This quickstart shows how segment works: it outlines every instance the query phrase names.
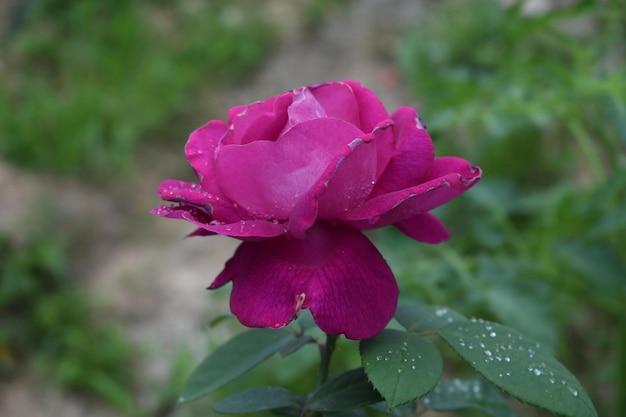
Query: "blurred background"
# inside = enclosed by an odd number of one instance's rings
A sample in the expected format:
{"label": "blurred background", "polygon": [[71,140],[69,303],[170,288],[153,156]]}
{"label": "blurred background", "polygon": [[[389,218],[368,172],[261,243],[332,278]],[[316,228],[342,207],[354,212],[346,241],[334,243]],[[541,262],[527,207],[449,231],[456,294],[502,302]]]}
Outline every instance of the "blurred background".
{"label": "blurred background", "polygon": [[[205,290],[238,244],[222,237],[183,239],[194,228],[183,222],[165,221],[147,213],[160,202],[155,191],[162,178],[194,179],[182,152],[189,132],[213,118],[225,118],[228,107],[251,102],[295,87],[332,79],[357,79],[376,92],[391,111],[400,105],[415,105],[427,125],[439,155],[459,155],[484,168],[484,179],[472,191],[437,211],[453,233],[450,242],[435,246],[419,244],[390,229],[371,234],[400,280],[403,299],[450,306],[464,314],[506,323],[543,342],[583,382],[602,416],[626,416],[626,10],[622,0],[291,0],[168,0],[1,0],[0,5],[0,416],[211,416],[210,399],[176,407],[178,391],[197,362],[241,327],[232,320],[211,323],[228,309],[228,289],[208,294]],[[301,392],[312,388],[318,358],[314,346],[288,358],[287,366],[275,358],[248,377],[232,383],[232,390],[274,382]],[[333,365],[337,369],[358,365],[355,342],[343,342]],[[446,373],[472,376],[450,352]],[[540,411],[517,404],[525,416],[543,415]]]}

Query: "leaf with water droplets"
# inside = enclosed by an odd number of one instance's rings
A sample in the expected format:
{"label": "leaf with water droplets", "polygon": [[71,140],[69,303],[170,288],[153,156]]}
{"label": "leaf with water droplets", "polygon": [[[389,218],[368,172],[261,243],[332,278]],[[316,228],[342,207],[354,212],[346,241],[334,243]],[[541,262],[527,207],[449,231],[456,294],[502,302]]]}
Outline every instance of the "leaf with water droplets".
{"label": "leaf with water droplets", "polygon": [[219,413],[229,414],[250,413],[287,407],[296,407],[297,401],[287,389],[280,387],[275,387],[269,386],[267,387],[261,387],[252,389],[232,395],[216,403],[212,408]]}
{"label": "leaf with water droplets", "polygon": [[574,376],[545,349],[519,332],[506,326],[481,320],[470,320],[465,322],[453,323],[439,330],[440,336],[466,361],[488,380],[511,395],[523,401],[560,415],[571,417],[596,417],[597,413],[590,399]]}
{"label": "leaf with water droplets", "polygon": [[431,306],[423,305],[409,305],[403,304],[398,306],[396,313],[394,317],[399,323],[409,331],[418,332],[426,331],[441,328],[454,322],[467,320],[464,316],[446,307]]}
{"label": "leaf with water droplets", "polygon": [[470,409],[478,409],[493,417],[517,417],[518,413],[514,410],[498,389],[482,378],[476,378],[468,380],[455,379],[449,380],[443,380],[438,383],[434,390],[421,399],[422,404],[428,408],[438,411],[448,411]]}
{"label": "leaf with water droplets", "polygon": [[269,329],[253,329],[237,335],[211,353],[193,372],[182,391],[179,402],[187,402],[201,397],[217,389],[253,368],[295,340],[295,336],[290,332],[284,329],[275,330]]}
{"label": "leaf with water droplets", "polygon": [[361,359],[369,380],[385,399],[389,407],[393,408],[406,403],[424,395],[434,387],[442,374],[443,365],[441,355],[435,346],[428,340],[414,333],[388,329],[369,339],[362,340],[360,344]]}
{"label": "leaf with water droplets", "polygon": [[306,409],[317,411],[340,411],[349,410],[362,407],[379,402],[383,400],[381,396],[374,388],[364,372],[363,368],[358,368],[341,374],[335,377],[323,385],[315,392],[310,400],[306,405]]}

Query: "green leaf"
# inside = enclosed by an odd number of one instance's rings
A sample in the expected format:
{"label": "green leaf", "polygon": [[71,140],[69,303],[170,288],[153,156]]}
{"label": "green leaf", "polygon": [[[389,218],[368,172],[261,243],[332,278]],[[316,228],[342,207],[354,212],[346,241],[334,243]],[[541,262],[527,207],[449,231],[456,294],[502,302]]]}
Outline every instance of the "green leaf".
{"label": "green leaf", "polygon": [[374,388],[365,373],[363,368],[358,368],[339,375],[330,380],[320,387],[314,394],[306,406],[307,409],[317,411],[343,411],[362,407],[384,400],[381,396]]}
{"label": "green leaf", "polygon": [[422,404],[431,409],[438,411],[446,411],[459,410],[471,408],[481,410],[491,416],[496,417],[514,417],[518,416],[517,412],[513,409],[509,403],[493,385],[481,378],[466,380],[454,379],[452,380],[440,381],[433,391],[421,399]]}
{"label": "green leaf", "polygon": [[490,308],[494,313],[498,321],[505,323],[510,326],[521,331],[536,340],[541,342],[543,346],[554,352],[556,343],[557,335],[553,318],[550,309],[552,305],[546,300],[547,296],[541,296],[528,285],[522,285],[510,283],[507,285],[502,285],[488,289],[485,293],[486,300]]}
{"label": "green leaf", "polygon": [[252,329],[236,336],[214,351],[194,370],[183,390],[179,399],[181,403],[196,399],[210,393],[251,369],[282,349],[294,340],[295,336],[290,332],[284,329],[277,330],[265,329]]}
{"label": "green leaf", "polygon": [[381,402],[367,407],[378,412],[379,413],[393,417],[404,417],[413,416],[416,411],[416,406],[415,402],[411,402],[401,406],[394,408],[393,410],[389,408],[385,402]]}
{"label": "green leaf", "polygon": [[396,407],[422,396],[431,390],[436,384],[442,372],[443,365],[441,356],[435,346],[428,340],[414,333],[386,329],[372,338],[360,341],[361,359],[368,377],[374,386],[382,395],[390,408]]}
{"label": "green leaf", "polygon": [[394,317],[399,323],[409,331],[419,332],[432,330],[441,328],[453,322],[468,320],[465,317],[458,313],[445,307],[430,306],[422,305],[399,305]]}
{"label": "green leaf", "polygon": [[439,330],[440,336],[466,361],[488,380],[500,388],[523,401],[560,415],[571,417],[587,417],[598,416],[588,396],[574,376],[559,362],[537,343],[524,336],[519,332],[506,326],[481,320],[472,319],[462,323],[453,323]]}
{"label": "green leaf", "polygon": [[299,335],[295,339],[285,346],[280,350],[280,354],[283,358],[296,352],[306,345],[311,343],[315,343],[315,339],[309,336]]}
{"label": "green leaf", "polygon": [[251,389],[228,397],[216,403],[213,407],[216,412],[227,414],[250,413],[292,406],[296,405],[296,400],[286,388],[268,386]]}
{"label": "green leaf", "polygon": [[310,310],[306,309],[301,312],[299,317],[298,318],[295,322],[300,328],[302,332],[306,332],[308,330],[316,327],[316,325]]}

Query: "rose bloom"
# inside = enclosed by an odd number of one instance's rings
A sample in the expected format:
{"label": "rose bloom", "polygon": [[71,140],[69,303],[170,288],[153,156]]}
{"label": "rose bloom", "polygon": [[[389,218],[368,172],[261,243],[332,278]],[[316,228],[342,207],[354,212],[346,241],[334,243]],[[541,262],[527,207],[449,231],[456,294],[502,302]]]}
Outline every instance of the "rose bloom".
{"label": "rose bloom", "polygon": [[308,308],[320,329],[329,334],[342,334],[351,339],[363,339],[375,335],[385,327],[394,315],[400,291],[389,265],[362,231],[392,225],[416,241],[434,244],[448,239],[449,233],[440,220],[428,212],[470,189],[480,178],[482,171],[465,160],[454,157],[435,157],[432,141],[414,109],[403,106],[390,115],[373,92],[354,81],[337,81],[298,88],[260,102],[230,109],[227,122],[213,120],[190,134],[184,153],[198,177],[198,183],[166,179],[157,190],[161,198],[174,204],[153,209],[154,214],[168,218],[183,219],[198,226],[191,236],[226,235],[243,241],[209,288],[218,288],[232,281],[230,304],[233,313],[245,326],[279,328],[297,318],[302,309]]}

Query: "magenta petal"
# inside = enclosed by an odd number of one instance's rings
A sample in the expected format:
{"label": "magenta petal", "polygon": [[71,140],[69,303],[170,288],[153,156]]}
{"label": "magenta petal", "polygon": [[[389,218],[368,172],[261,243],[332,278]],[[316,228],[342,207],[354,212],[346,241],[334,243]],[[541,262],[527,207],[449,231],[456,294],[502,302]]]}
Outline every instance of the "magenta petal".
{"label": "magenta petal", "polygon": [[203,190],[199,184],[177,180],[169,179],[163,181],[158,188],[157,192],[163,200],[175,202],[186,202],[200,206],[208,206],[216,202],[216,198],[214,195]]}
{"label": "magenta petal", "polygon": [[310,87],[310,90],[325,111],[327,117],[331,117],[344,120],[360,128],[360,115],[357,101],[354,95],[352,88],[348,85],[341,82],[333,82],[331,83],[325,83]]}
{"label": "magenta petal", "polygon": [[317,225],[308,231],[305,240],[297,240],[280,237],[260,242],[243,242],[209,289],[215,289],[232,280],[231,310],[245,326],[280,328],[296,318],[302,309],[309,308],[320,329],[329,334],[344,334],[351,339],[363,339],[373,336],[382,330],[394,315],[398,298],[398,286],[388,265],[370,241],[360,232],[347,226],[333,227],[326,225]]}
{"label": "magenta petal", "polygon": [[[371,192],[375,183],[376,175],[377,159],[376,146],[368,144],[355,147],[340,163],[330,179],[326,190],[319,198],[319,205],[318,218],[336,220],[342,218],[348,212],[362,203]],[[373,140],[371,134],[365,141]]]}
{"label": "magenta petal", "polygon": [[431,167],[434,157],[434,147],[430,137],[419,121],[416,111],[409,107],[401,107],[392,116],[396,141],[396,148],[394,154],[377,183],[373,195],[379,195],[408,188],[415,184],[419,184]]}
{"label": "magenta petal", "polygon": [[[243,208],[255,218],[284,220],[294,216],[294,210],[304,198],[309,205],[311,197],[316,197],[324,191],[325,185],[320,186],[320,179],[334,172],[338,163],[337,159],[345,157],[351,151],[352,143],[364,136],[360,130],[344,121],[333,119],[317,119],[298,124],[284,134],[277,142],[267,141],[257,141],[244,145],[231,145],[220,148],[216,162],[218,180],[222,188],[229,198]],[[313,218],[301,219],[312,224],[315,214]]]}
{"label": "magenta petal", "polygon": [[226,125],[223,121],[217,120],[211,120],[210,122],[191,133],[185,147],[185,151],[186,157],[199,179],[203,187],[207,192],[218,193],[219,189],[214,181],[214,155],[217,145],[228,130]]}
{"label": "magenta petal", "polygon": [[308,88],[304,87],[298,89],[293,92],[293,100],[288,109],[288,123],[284,128],[283,132],[296,125],[311,120],[318,119],[327,117],[326,111],[316,99]]}
{"label": "magenta petal", "polygon": [[436,158],[433,164],[433,170],[427,174],[426,178],[435,176],[435,178],[416,186],[379,196],[369,200],[360,207],[352,211],[347,217],[356,228],[363,229],[380,227],[399,222],[429,211],[453,199],[470,188],[479,181],[481,174],[480,168],[473,166],[463,159],[452,157]]}
{"label": "magenta petal", "polygon": [[435,216],[429,213],[425,213],[396,223],[394,225],[407,236],[418,241],[430,244],[437,244],[442,242],[448,240],[450,236],[449,232],[443,223]]}
{"label": "magenta petal", "polygon": [[163,200],[181,203],[181,205],[188,205],[200,208],[211,215],[212,219],[216,219],[222,222],[230,223],[241,220],[241,215],[240,211],[225,199],[217,195],[204,191],[199,184],[176,180],[169,179],[162,182],[157,191]]}
{"label": "magenta petal", "polygon": [[285,225],[280,223],[262,220],[238,220],[232,223],[226,223],[215,220],[209,213],[201,208],[190,205],[182,205],[178,206],[161,206],[151,210],[151,213],[162,217],[185,220],[206,231],[207,232],[194,231],[188,236],[198,236],[216,234],[237,238],[248,241],[270,238],[285,234]]}
{"label": "magenta petal", "polygon": [[361,129],[366,132],[371,132],[378,123],[389,118],[388,113],[383,104],[374,93],[357,82],[351,80],[347,80],[342,82],[351,87],[353,93],[358,104],[359,111],[360,125]]}
{"label": "magenta petal", "polygon": [[257,102],[245,107],[240,106],[229,112],[229,120],[232,125],[232,136],[226,144],[246,144],[258,140],[275,140],[283,129],[287,122],[287,108],[292,103],[293,95],[290,91],[277,96],[273,97],[261,102]]}

